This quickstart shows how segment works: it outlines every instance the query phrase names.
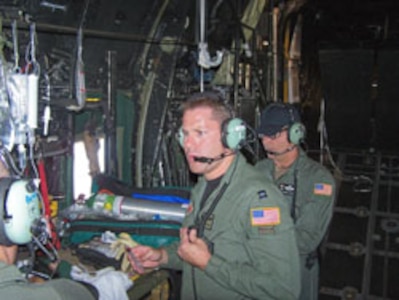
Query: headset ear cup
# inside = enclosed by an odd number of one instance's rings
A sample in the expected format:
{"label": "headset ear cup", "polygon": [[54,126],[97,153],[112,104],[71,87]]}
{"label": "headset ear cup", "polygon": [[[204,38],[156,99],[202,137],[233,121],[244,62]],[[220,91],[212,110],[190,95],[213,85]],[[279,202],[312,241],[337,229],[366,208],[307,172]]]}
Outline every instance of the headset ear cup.
{"label": "headset ear cup", "polygon": [[33,181],[21,179],[23,180],[17,180],[10,186],[7,198],[7,211],[12,217],[12,219],[4,225],[7,237],[15,244],[19,244],[20,245],[29,243],[32,239],[32,225],[40,219],[41,215],[39,196],[38,191]]}
{"label": "headset ear cup", "polygon": [[180,127],[177,133],[177,136],[176,137],[180,146],[183,147],[184,147],[184,136],[183,132],[182,127]]}
{"label": "headset ear cup", "polygon": [[288,138],[289,136],[289,142],[295,145],[297,145],[301,143],[304,139],[306,134],[306,130],[304,125],[302,123],[296,122],[290,126],[289,131]]}
{"label": "headset ear cup", "polygon": [[224,147],[232,150],[236,150],[240,149],[242,145],[246,138],[246,128],[245,124],[241,119],[237,118],[232,118],[234,119],[229,119],[225,120],[222,124],[222,131],[221,135],[222,143]]}

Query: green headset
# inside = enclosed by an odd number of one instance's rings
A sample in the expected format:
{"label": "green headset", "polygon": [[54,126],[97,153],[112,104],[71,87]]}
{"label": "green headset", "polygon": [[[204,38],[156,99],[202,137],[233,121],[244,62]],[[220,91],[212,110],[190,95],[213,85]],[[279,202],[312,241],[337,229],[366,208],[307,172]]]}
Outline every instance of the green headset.
{"label": "green headset", "polygon": [[298,111],[290,104],[286,104],[288,110],[290,115],[291,123],[289,124],[288,133],[288,138],[290,143],[297,145],[301,143],[302,143],[305,138],[306,134],[306,129],[303,123],[300,122],[300,119]]}
{"label": "green headset", "polygon": [[298,145],[304,141],[306,134],[306,129],[303,123],[301,123],[300,118],[299,112],[297,110],[292,104],[280,103],[273,103],[268,106],[267,110],[270,111],[274,109],[272,108],[279,107],[284,109],[284,110],[288,115],[289,122],[287,130],[288,134],[288,141],[294,145]]}
{"label": "green headset", "polygon": [[222,145],[226,148],[233,150],[239,150],[243,145],[246,139],[246,125],[244,121],[239,118],[229,118],[224,121],[221,126],[221,139]]}
{"label": "green headset", "polygon": [[28,244],[32,239],[32,229],[41,216],[39,196],[38,191],[34,183],[30,180],[10,178],[0,178],[0,245],[10,246],[17,244]]}

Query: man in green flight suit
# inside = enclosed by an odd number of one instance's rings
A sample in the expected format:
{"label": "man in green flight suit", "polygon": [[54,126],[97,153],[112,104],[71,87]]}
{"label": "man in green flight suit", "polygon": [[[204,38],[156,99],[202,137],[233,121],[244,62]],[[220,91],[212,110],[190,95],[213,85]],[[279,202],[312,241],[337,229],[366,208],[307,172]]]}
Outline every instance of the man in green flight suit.
{"label": "man in green flight suit", "polygon": [[[39,300],[50,299],[55,300],[59,299],[68,300],[85,300],[98,299],[99,294],[96,288],[89,284],[66,279],[56,279],[35,283],[28,281],[20,270],[14,264],[17,258],[18,250],[18,245],[12,241],[8,234],[7,224],[19,225],[11,227],[13,237],[21,241],[23,240],[30,227],[23,226],[35,222],[29,218],[34,216],[34,212],[39,211],[39,204],[37,201],[36,208],[30,192],[24,193],[24,189],[21,190],[17,180],[10,178],[10,173],[0,152],[0,299],[22,299]],[[26,215],[30,217],[23,219],[16,219],[15,214],[8,214],[5,210],[16,200],[15,196],[21,197],[26,200],[26,206],[20,204],[18,215],[22,214],[26,209]],[[6,221],[3,216],[8,216]],[[21,204],[23,202],[16,201]],[[30,242],[26,239],[26,243]]]}
{"label": "man in green flight suit", "polygon": [[257,163],[255,167],[265,174],[266,180],[273,180],[285,196],[290,207],[291,215],[294,221],[297,240],[301,261],[301,300],[313,300],[318,299],[318,278],[319,274],[318,253],[318,248],[325,234],[332,217],[335,193],[335,182],[333,176],[324,166],[309,158],[299,146],[305,136],[305,126],[301,123],[299,113],[293,105],[280,103],[272,103],[262,111],[260,125],[257,131],[267,154],[267,158]]}
{"label": "man in green flight suit", "polygon": [[191,172],[200,175],[192,191],[191,201],[180,231],[180,241],[165,248],[156,249],[145,246],[137,246],[131,250],[137,259],[131,262],[136,272],[143,273],[141,267],[147,268],[164,267],[182,270],[182,282],[181,299],[231,300],[238,299],[295,299],[299,296],[300,284],[299,256],[292,222],[284,197],[274,184],[264,180],[263,176],[247,163],[244,157],[238,151],[245,141],[246,126],[241,120],[233,117],[232,111],[220,96],[212,92],[205,92],[193,95],[184,102],[180,140]]}

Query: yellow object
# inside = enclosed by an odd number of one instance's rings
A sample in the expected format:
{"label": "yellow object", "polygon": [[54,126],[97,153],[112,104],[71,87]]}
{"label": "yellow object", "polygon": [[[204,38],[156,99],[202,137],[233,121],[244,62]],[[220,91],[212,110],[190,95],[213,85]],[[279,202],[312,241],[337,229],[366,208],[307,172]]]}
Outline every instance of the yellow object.
{"label": "yellow object", "polygon": [[101,99],[98,97],[86,97],[86,102],[99,102]]}
{"label": "yellow object", "polygon": [[49,197],[50,203],[50,214],[52,218],[56,217],[58,214],[58,201],[54,200],[53,199]]}
{"label": "yellow object", "polygon": [[115,259],[119,260],[122,256],[121,266],[122,267],[120,267],[123,272],[127,272],[131,270],[131,266],[129,261],[128,258],[128,254],[127,252],[129,248],[132,248],[138,245],[138,243],[132,239],[130,235],[127,233],[123,232],[118,235],[118,239],[114,242],[111,244],[111,248],[115,250],[116,250],[116,252]]}
{"label": "yellow object", "polygon": [[108,202],[106,204],[105,202],[104,209],[110,211],[112,210],[112,204]]}
{"label": "yellow object", "polygon": [[144,300],[166,300],[170,298],[170,285],[168,281],[169,280],[164,280],[158,285],[154,288],[152,289],[150,295]]}
{"label": "yellow object", "polygon": [[140,278],[140,275],[138,274],[136,274],[132,276],[129,278],[133,281],[138,280],[136,279]]}

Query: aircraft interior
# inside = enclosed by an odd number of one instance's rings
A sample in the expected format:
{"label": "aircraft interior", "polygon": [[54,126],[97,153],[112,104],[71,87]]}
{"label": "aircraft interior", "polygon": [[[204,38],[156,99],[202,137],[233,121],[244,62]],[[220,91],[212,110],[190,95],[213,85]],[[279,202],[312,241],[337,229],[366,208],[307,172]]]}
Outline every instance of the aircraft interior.
{"label": "aircraft interior", "polygon": [[[399,203],[399,139],[395,133],[399,131],[399,5],[396,0],[155,0],[151,1],[123,0],[2,0],[0,5],[0,153],[16,177],[41,178],[40,191],[50,207],[64,216],[75,213],[70,207],[92,198],[101,189],[117,195],[129,196],[133,192],[150,192],[168,188],[184,196],[197,179],[190,172],[177,137],[181,122],[180,107],[189,94],[198,91],[215,90],[222,94],[249,128],[246,142],[241,151],[251,164],[266,156],[255,130],[259,124],[261,111],[271,102],[291,103],[299,110],[306,129],[306,139],[302,146],[309,155],[329,169],[337,182],[337,193],[332,221],[320,249],[319,300],[346,299],[390,300],[399,299],[398,271],[399,267]],[[169,298],[146,298],[150,292],[137,286],[129,295],[131,299],[179,299],[176,282],[169,287]],[[53,229],[58,238],[66,236],[67,226],[58,217]],[[151,288],[169,276],[161,272],[162,279],[149,278]],[[106,205],[107,201],[96,197],[94,205]],[[132,213],[135,205],[123,207]]]}

